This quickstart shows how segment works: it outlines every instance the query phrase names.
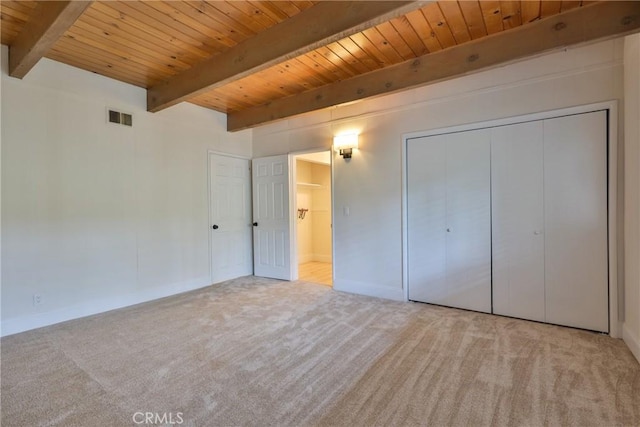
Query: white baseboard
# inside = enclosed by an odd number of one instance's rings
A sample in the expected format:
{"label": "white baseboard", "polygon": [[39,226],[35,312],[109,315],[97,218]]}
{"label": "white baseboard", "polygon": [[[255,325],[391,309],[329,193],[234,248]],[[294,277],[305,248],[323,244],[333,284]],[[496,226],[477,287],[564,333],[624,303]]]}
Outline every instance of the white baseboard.
{"label": "white baseboard", "polygon": [[84,303],[48,312],[37,313],[4,320],[0,327],[0,336],[6,336],[70,320],[105,312],[178,294],[205,287],[210,285],[210,277],[203,277],[194,280],[172,284],[162,287],[144,290],[136,293],[89,301]]}
{"label": "white baseboard", "polygon": [[628,327],[626,323],[622,327],[623,333],[623,339],[635,357],[640,363],[640,339],[638,336],[634,336],[631,331]]}
{"label": "white baseboard", "polygon": [[396,288],[374,285],[366,283],[344,280],[334,280],[333,289],[339,291],[388,299],[398,301],[404,301],[404,293],[401,287]]}

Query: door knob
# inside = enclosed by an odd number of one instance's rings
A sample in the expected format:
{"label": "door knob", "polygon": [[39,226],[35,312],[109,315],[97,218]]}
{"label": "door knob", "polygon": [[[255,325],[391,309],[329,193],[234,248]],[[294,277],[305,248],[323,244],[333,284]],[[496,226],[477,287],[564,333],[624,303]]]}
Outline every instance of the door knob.
{"label": "door knob", "polygon": [[214,224],[212,227],[212,229],[216,230],[220,227],[218,225]]}
{"label": "door knob", "polygon": [[258,225],[258,222],[254,222],[252,225],[255,227],[259,226]]}
{"label": "door knob", "polygon": [[446,229],[447,232],[451,232],[451,229],[449,228]]}
{"label": "door knob", "polygon": [[542,231],[536,230],[534,231],[534,235],[538,235],[542,234]]}

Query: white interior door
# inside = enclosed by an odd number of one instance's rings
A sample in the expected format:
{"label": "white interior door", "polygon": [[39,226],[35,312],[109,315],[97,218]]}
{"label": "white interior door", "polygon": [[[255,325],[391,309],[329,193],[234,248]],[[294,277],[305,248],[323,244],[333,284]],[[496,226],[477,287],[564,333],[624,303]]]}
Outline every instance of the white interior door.
{"label": "white interior door", "polygon": [[538,321],[545,321],[544,235],[543,172],[543,121],[538,121],[492,128],[491,159],[493,286],[493,313]]}
{"label": "white interior door", "polygon": [[409,283],[409,298],[414,300],[491,313],[490,155],[490,130],[477,130],[415,139],[408,142],[407,164],[409,259],[408,271]]}
{"label": "white interior door", "polygon": [[249,165],[249,160],[209,154],[210,204],[211,279],[212,283],[252,274],[251,221],[251,205]]}
{"label": "white interior door", "polygon": [[607,206],[607,120],[606,111],[596,112],[544,120],[544,164],[545,246],[545,270],[546,318],[547,322],[600,331],[608,332],[608,259]]}
{"label": "white interior door", "polygon": [[292,280],[292,274],[290,254],[291,242],[290,220],[289,175],[289,162],[288,155],[269,157],[254,159],[252,168],[253,184],[253,214],[254,272],[256,276],[267,277],[288,280]]}

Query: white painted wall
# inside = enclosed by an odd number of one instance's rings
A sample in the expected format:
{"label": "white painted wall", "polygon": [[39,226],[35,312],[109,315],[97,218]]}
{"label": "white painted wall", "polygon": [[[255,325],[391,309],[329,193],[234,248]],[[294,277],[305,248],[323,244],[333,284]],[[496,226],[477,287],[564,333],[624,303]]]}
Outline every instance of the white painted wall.
{"label": "white painted wall", "polygon": [[640,172],[640,35],[636,34],[625,39],[624,56],[624,68],[625,98],[624,102],[625,126],[625,220],[625,320],[623,327],[623,338],[638,360],[640,360]]}
{"label": "white painted wall", "polygon": [[[2,266],[2,335],[8,334],[209,285],[207,162],[207,149],[251,157],[251,132],[227,134],[225,116],[190,104],[181,104],[157,114],[146,113],[146,92],[142,89],[52,61],[44,59],[22,81],[7,76],[7,49],[2,45]],[[134,114],[134,128],[106,123],[107,106]],[[42,304],[34,307],[33,294],[42,294]]]}
{"label": "white painted wall", "polygon": [[[401,300],[403,296],[402,283],[401,188],[401,146],[403,133],[433,129],[623,98],[623,39],[564,50],[480,73],[400,93],[308,114],[253,129],[253,152],[256,157],[313,149],[326,149],[330,147],[333,135],[346,130],[358,130],[360,134],[360,147],[349,162],[334,153],[334,201],[335,289]],[[350,216],[345,216],[344,207],[349,207]]]}
{"label": "white painted wall", "polygon": [[311,163],[311,176],[312,182],[321,186],[312,190],[311,226],[312,244],[312,261],[332,263],[331,226],[331,172],[330,165]]}

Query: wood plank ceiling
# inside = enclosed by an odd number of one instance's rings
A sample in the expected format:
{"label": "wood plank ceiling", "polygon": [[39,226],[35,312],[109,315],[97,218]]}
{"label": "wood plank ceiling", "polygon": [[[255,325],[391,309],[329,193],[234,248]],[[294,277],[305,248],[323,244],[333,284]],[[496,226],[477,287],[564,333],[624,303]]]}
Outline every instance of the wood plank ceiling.
{"label": "wood plank ceiling", "polygon": [[[44,56],[51,59],[145,88],[155,87],[206,60],[217,56],[271,28],[317,5],[318,0],[278,1],[94,1]],[[414,10],[240,78],[221,85],[189,99],[192,103],[231,115],[365,74],[514,29],[597,2],[581,1],[484,1],[445,1],[416,3]],[[1,43],[11,46],[34,14],[38,2],[2,0],[0,4]]]}

